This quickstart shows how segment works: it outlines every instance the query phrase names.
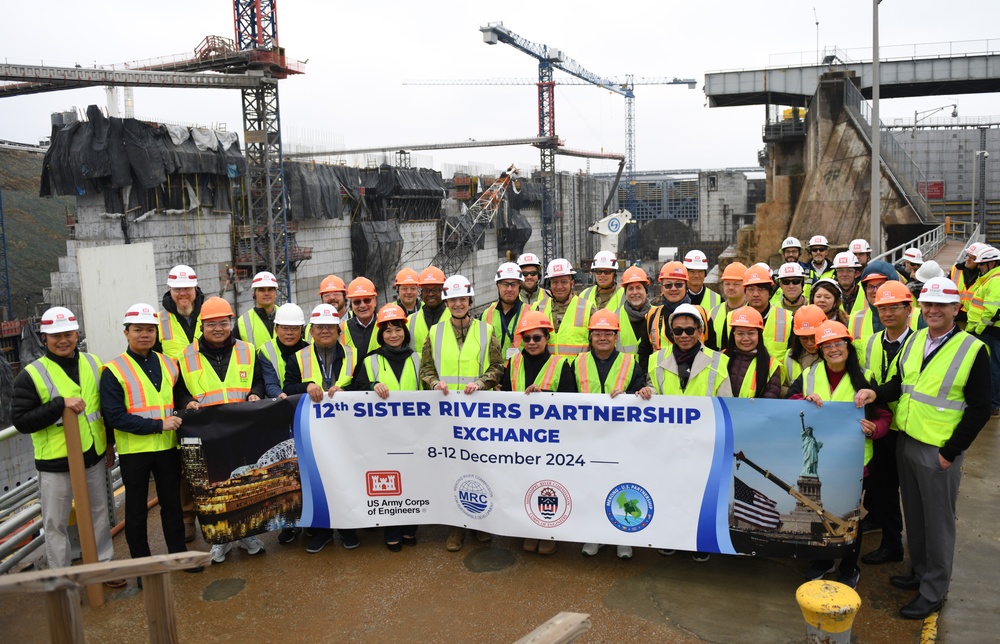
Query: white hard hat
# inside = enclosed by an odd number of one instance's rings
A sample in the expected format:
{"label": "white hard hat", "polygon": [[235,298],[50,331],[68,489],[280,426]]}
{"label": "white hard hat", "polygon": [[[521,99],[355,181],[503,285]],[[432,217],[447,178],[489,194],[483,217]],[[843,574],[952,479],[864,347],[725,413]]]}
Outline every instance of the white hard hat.
{"label": "white hard hat", "polygon": [[173,288],[178,288],[197,287],[198,283],[195,271],[190,266],[184,265],[178,265],[169,270],[167,282],[167,286]]}
{"label": "white hard hat", "polygon": [[785,238],[781,245],[781,250],[788,248],[797,248],[801,249],[802,245],[799,239],[790,236],[790,237]]}
{"label": "white hard hat", "polygon": [[969,256],[975,258],[978,249],[987,244],[981,242],[973,242],[965,249],[965,253]]}
{"label": "white hard hat", "polygon": [[459,297],[474,297],[474,290],[470,282],[465,276],[459,275],[454,275],[445,280],[442,290],[442,299],[446,300]]}
{"label": "white hard hat", "polygon": [[79,330],[79,325],[75,316],[68,308],[56,306],[49,309],[43,314],[40,323],[40,329],[41,333],[60,333]]}
{"label": "white hard hat", "polygon": [[810,238],[808,246],[810,247],[817,246],[824,246],[829,247],[829,243],[827,238],[822,235],[816,235]]}
{"label": "white hard hat", "polygon": [[926,282],[937,277],[943,277],[945,274],[943,270],[937,262],[933,260],[929,260],[923,263],[916,271],[914,276],[918,282]]}
{"label": "white hard hat", "polygon": [[159,321],[157,311],[153,306],[143,303],[137,303],[130,307],[126,312],[123,322],[125,325],[134,324],[147,324],[158,325]]}
{"label": "white hard hat", "polygon": [[329,304],[320,304],[315,307],[311,313],[310,320],[310,325],[335,325],[339,326],[341,322],[339,315],[336,308]]}
{"label": "white hard hat", "polygon": [[844,268],[861,268],[860,262],[859,262],[854,254],[848,251],[844,251],[837,254],[834,259],[833,266],[835,269]]}
{"label": "white hard hat", "polygon": [[305,323],[303,310],[299,306],[293,303],[287,303],[278,307],[275,314],[274,324],[286,326],[303,326]]}
{"label": "white hard hat", "polygon": [[862,253],[871,253],[871,248],[868,241],[863,239],[855,239],[850,242],[848,249],[851,252],[855,254]]}
{"label": "white hard hat", "polygon": [[618,267],[617,259],[613,253],[609,251],[600,251],[595,255],[590,269],[611,269],[617,271]]}
{"label": "white hard hat", "polygon": [[910,248],[905,250],[901,258],[913,264],[922,264],[924,260],[923,259],[922,252],[917,248]]}
{"label": "white hard hat", "polygon": [[947,303],[959,303],[960,300],[958,288],[954,282],[945,277],[937,277],[927,281],[922,288],[918,300],[920,302]]}
{"label": "white hard hat", "polygon": [[528,265],[535,265],[540,267],[542,263],[538,256],[532,253],[524,253],[519,256],[517,260],[517,264],[522,267]]}
{"label": "white hard hat", "polygon": [[703,325],[704,321],[698,309],[694,305],[685,303],[678,305],[670,315],[668,321],[671,326],[674,319],[680,315],[686,315],[693,318],[700,329]]}
{"label": "white hard hat", "polygon": [[688,270],[699,270],[708,271],[708,265],[707,257],[701,250],[690,250],[685,256],[683,262],[685,266]]}
{"label": "white hard hat", "polygon": [[546,269],[545,278],[550,278],[562,276],[570,276],[576,273],[569,261],[563,258],[558,258],[550,261]]}
{"label": "white hard hat", "polygon": [[521,269],[517,264],[510,262],[505,262],[498,267],[497,273],[495,279],[495,283],[504,280],[517,280],[523,282],[523,277]]}
{"label": "white hard hat", "polygon": [[278,284],[274,275],[267,271],[263,271],[256,274],[253,278],[251,285],[252,289],[269,287],[274,288],[278,288]]}
{"label": "white hard hat", "polygon": [[1000,261],[1000,249],[991,246],[987,246],[979,249],[976,258],[976,263],[985,263],[989,262]]}
{"label": "white hard hat", "polygon": [[784,263],[779,267],[777,277],[779,280],[783,278],[799,278],[804,277],[804,272],[801,265],[796,262]]}

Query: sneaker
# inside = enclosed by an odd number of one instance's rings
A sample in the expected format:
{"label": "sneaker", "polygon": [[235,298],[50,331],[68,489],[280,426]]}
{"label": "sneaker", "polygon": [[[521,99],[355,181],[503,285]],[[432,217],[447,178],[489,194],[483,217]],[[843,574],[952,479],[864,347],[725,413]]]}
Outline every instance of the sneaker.
{"label": "sneaker", "polygon": [[343,530],[340,533],[343,547],[348,550],[354,549],[360,546],[360,541],[354,530],[347,531]]}
{"label": "sneaker", "polygon": [[693,552],[692,557],[693,561],[697,562],[702,563],[706,562],[710,560],[710,553],[700,552]]}
{"label": "sneaker", "polygon": [[231,542],[227,543],[213,545],[210,552],[211,558],[213,563],[222,563],[225,561],[227,553],[230,552],[233,546]]}
{"label": "sneaker", "polygon": [[320,552],[328,544],[334,540],[333,530],[314,530],[313,535],[309,540],[307,545],[306,552],[312,554]]}
{"label": "sneaker", "polygon": [[617,558],[626,560],[632,558],[632,547],[625,545],[618,545],[617,548]]}
{"label": "sneaker", "polygon": [[256,536],[250,536],[239,540],[238,545],[247,551],[249,555],[255,555],[265,551],[264,543]]}
{"label": "sneaker", "polygon": [[588,556],[593,556],[597,554],[604,544],[588,543],[583,546],[582,550],[582,554]]}
{"label": "sneaker", "polygon": [[456,552],[461,550],[463,546],[465,534],[465,529],[463,528],[453,527],[450,532],[446,544],[446,550],[450,552]]}
{"label": "sneaker", "polygon": [[846,574],[842,574],[838,577],[837,581],[842,584],[846,585],[853,589],[856,589],[860,576],[860,569],[856,566],[851,573]]}
{"label": "sneaker", "polygon": [[833,563],[826,564],[825,562],[819,563],[814,561],[806,570],[803,574],[804,578],[811,581],[821,579],[827,574],[832,573],[836,569]]}
{"label": "sneaker", "polygon": [[299,533],[299,528],[285,528],[280,531],[277,539],[280,544],[287,544],[292,542],[296,537]]}
{"label": "sneaker", "polygon": [[677,550],[673,549],[658,549],[657,551],[660,555],[665,556],[671,556],[675,554]]}

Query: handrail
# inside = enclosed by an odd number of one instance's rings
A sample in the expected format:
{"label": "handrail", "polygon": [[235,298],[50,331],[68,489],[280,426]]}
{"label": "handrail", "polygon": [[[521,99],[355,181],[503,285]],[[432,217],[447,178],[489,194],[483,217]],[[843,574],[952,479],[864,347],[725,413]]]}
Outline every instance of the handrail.
{"label": "handrail", "polygon": [[947,240],[945,233],[945,226],[942,224],[923,234],[912,240],[886,251],[879,255],[872,258],[872,261],[877,260],[881,260],[894,264],[901,259],[904,251],[909,248],[915,247],[919,249],[924,256],[932,257],[943,247]]}

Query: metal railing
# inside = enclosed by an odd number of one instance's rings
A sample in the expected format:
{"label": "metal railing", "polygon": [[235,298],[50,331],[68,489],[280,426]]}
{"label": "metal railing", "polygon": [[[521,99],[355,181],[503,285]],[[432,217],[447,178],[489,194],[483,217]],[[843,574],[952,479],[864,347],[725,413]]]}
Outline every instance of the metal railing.
{"label": "metal railing", "polygon": [[878,256],[872,258],[872,261],[877,260],[881,260],[894,264],[902,259],[903,252],[907,249],[914,247],[918,248],[925,257],[931,258],[944,246],[947,241],[947,237],[944,225],[940,225],[912,240],[886,251]]}
{"label": "metal railing", "polygon": [[[880,121],[879,125],[881,133],[881,159],[889,170],[889,175],[922,222],[934,223],[926,198],[918,191],[918,185],[926,185],[926,175],[916,164],[884,124]],[[843,81],[844,93],[844,106],[867,141],[871,146],[872,129],[871,108],[869,103],[854,84],[848,81]]]}

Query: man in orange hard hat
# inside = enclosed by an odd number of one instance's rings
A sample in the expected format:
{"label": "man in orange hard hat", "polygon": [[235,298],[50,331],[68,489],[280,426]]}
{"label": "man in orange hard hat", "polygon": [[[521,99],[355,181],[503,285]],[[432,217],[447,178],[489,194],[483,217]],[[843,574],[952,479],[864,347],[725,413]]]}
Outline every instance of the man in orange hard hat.
{"label": "man in orange hard hat", "polygon": [[397,295],[395,303],[403,309],[407,316],[411,315],[421,308],[421,303],[419,299],[420,288],[419,283],[419,274],[411,268],[406,267],[397,272],[394,284]]}
{"label": "man in orange hard hat", "polygon": [[375,313],[377,306],[377,292],[373,282],[365,277],[357,277],[348,286],[348,297],[354,316],[342,322],[343,335],[341,339],[345,346],[353,347],[357,354],[357,361],[361,361],[372,351],[378,348],[375,320]]}

